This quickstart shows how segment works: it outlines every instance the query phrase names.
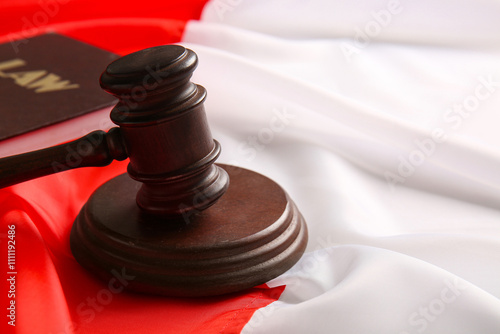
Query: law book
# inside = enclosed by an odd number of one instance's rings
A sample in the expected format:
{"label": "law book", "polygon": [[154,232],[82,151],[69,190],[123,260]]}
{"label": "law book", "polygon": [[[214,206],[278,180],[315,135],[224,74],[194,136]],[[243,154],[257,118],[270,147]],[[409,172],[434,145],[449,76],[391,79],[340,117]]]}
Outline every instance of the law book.
{"label": "law book", "polygon": [[99,76],[109,63],[119,56],[113,53],[57,33],[50,33],[22,40],[13,41],[0,44],[0,157],[16,154],[58,144],[81,136],[93,130],[110,128],[112,124],[109,120],[109,111],[116,102],[115,98],[102,90],[99,85]]}

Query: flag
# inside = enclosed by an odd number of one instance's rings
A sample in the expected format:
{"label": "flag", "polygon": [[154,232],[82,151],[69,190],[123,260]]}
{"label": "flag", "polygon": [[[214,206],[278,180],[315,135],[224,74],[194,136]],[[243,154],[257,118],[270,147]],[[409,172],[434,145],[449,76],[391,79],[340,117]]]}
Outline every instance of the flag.
{"label": "flag", "polygon": [[[499,110],[500,104],[500,5],[495,1],[333,1],[226,0],[174,2],[146,1],[140,3],[54,0],[50,1],[7,1],[2,4],[2,40],[53,30],[120,54],[160,44],[179,43],[198,53],[199,65],[192,80],[208,89],[205,107],[213,136],[223,145],[219,161],[255,170],[277,181],[293,199],[308,222],[309,242],[305,255],[292,269],[262,286],[235,295],[199,300],[176,299],[112,292],[77,264],[69,249],[69,229],[79,209],[97,186],[126,169],[126,162],[117,162],[107,167],[76,170],[42,178],[0,190],[3,275],[7,284],[1,293],[6,302],[15,277],[16,327],[18,333],[378,333],[498,333],[500,329],[500,187]],[[7,240],[15,234],[17,274],[8,275]],[[7,316],[9,304],[2,304]],[[2,326],[9,326],[5,315]]]}

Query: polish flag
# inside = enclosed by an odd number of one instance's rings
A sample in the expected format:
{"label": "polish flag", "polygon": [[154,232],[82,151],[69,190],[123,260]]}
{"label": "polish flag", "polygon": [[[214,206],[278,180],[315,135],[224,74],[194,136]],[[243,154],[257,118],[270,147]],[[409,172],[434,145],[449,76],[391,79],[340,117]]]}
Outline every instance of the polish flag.
{"label": "polish flag", "polygon": [[[277,181],[291,195],[307,222],[310,237],[306,253],[292,269],[264,285],[240,293],[204,299],[178,299],[114,292],[78,265],[69,250],[69,233],[73,220],[92,191],[105,181],[125,171],[127,162],[116,162],[107,167],[75,170],[34,180],[0,190],[0,208],[2,328],[18,333],[387,333],[402,334],[427,333],[500,333],[500,130],[500,5],[498,1],[434,0],[310,1],[248,0],[181,1],[9,0],[0,3],[0,41],[55,31],[120,54],[168,43],[180,43],[196,52],[200,63],[192,79],[209,91],[205,106],[213,135],[224,148],[218,161],[255,170]],[[16,273],[13,285],[7,266],[7,244],[15,224]],[[15,300],[15,327],[9,324],[10,300]],[[54,138],[52,145],[73,138],[69,133],[66,138]],[[81,123],[82,130],[92,125],[90,121]],[[127,281],[126,273],[116,279]],[[7,297],[14,290],[15,298]]]}

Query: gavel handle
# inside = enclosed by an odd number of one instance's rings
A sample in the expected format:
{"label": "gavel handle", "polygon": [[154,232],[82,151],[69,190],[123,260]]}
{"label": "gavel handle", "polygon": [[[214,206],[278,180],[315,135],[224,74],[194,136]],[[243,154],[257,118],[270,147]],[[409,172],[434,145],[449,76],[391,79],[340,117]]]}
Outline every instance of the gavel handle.
{"label": "gavel handle", "polygon": [[123,160],[128,157],[125,148],[119,127],[115,127],[106,132],[99,130],[90,133],[76,140],[56,146],[26,153],[7,157],[0,159],[0,188],[2,188],[36,178],[75,168],[97,166],[105,166],[109,164],[114,160]]}

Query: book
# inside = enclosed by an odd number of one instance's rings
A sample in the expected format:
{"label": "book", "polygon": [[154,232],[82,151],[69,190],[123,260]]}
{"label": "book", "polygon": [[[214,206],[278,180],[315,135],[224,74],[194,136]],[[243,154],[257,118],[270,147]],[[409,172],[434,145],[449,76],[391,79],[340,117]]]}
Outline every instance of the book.
{"label": "book", "polygon": [[0,157],[19,153],[57,144],[83,135],[93,130],[109,128],[112,124],[109,120],[109,111],[116,102],[115,98],[101,89],[99,85],[99,77],[108,64],[118,57],[118,55],[74,39],[55,33],[51,33],[33,37],[25,40],[0,44]]}

